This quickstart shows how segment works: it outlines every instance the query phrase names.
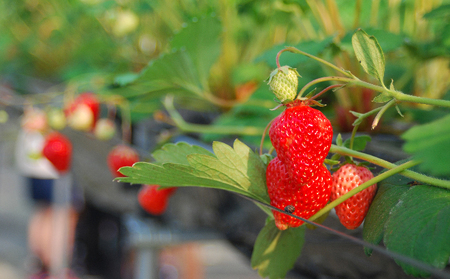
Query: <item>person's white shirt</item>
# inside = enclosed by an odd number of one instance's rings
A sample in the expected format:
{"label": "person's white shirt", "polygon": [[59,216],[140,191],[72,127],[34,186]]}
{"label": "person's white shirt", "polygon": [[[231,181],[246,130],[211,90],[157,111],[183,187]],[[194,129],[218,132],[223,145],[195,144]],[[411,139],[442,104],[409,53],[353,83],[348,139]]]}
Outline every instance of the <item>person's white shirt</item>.
{"label": "person's white shirt", "polygon": [[43,156],[39,156],[41,153],[45,142],[45,138],[40,132],[21,129],[17,137],[15,154],[16,160],[16,165],[19,171],[23,176],[41,179],[57,179],[59,176],[58,172],[51,162]]}

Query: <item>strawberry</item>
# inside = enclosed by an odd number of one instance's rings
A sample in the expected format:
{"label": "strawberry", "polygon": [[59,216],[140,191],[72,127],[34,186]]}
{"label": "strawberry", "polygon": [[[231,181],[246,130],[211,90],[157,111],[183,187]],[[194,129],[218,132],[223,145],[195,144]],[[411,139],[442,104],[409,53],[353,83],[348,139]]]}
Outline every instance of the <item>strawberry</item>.
{"label": "strawberry", "polygon": [[114,135],[116,131],[115,123],[111,119],[105,118],[98,120],[96,125],[94,129],[94,134],[97,139],[102,140],[106,140],[104,141],[111,139]]}
{"label": "strawberry", "polygon": [[54,166],[59,172],[65,172],[69,170],[70,166],[71,159],[72,153],[72,145],[69,139],[60,133],[56,132],[53,132],[46,136],[42,153]]}
{"label": "strawberry", "polygon": [[[276,157],[269,162],[266,173],[266,178],[269,196],[271,201],[271,205],[278,208],[298,216],[308,219],[326,205],[330,197],[331,191],[331,174],[324,165],[319,165],[315,175],[306,185],[299,185],[292,180],[289,175],[286,166]],[[277,211],[273,211],[276,225],[280,230],[284,230],[290,227],[298,227],[304,222],[302,221]]]}
{"label": "strawberry", "polygon": [[276,151],[280,161],[284,163],[290,178],[298,185],[307,184],[313,178],[326,157],[331,146],[332,136],[332,127],[330,122],[320,111],[310,107],[300,100],[286,105],[287,108],[274,120],[269,130],[269,134],[272,144]]}
{"label": "strawberry", "polygon": [[[374,184],[346,200],[342,203],[335,207],[336,213],[339,218],[341,223],[348,229],[355,229],[361,225],[368,211],[378,186]],[[372,172],[368,169],[362,166],[357,166],[353,164],[345,164],[332,174],[332,187],[331,200],[335,200],[352,189],[373,178]]]}
{"label": "strawberry", "polygon": [[151,214],[156,215],[161,215],[166,210],[168,202],[169,197],[174,194],[177,188],[173,187],[160,189],[158,185],[143,185],[138,194],[138,201],[141,207],[146,211]]}
{"label": "strawberry", "polygon": [[290,102],[295,99],[297,94],[298,84],[298,76],[300,76],[296,70],[287,66],[283,66],[274,70],[270,75],[268,82],[270,89],[275,95],[279,101],[283,103]]}
{"label": "strawberry", "polygon": [[100,112],[100,103],[98,99],[94,93],[86,92],[79,95],[75,98],[73,102],[68,105],[65,110],[66,115],[69,125],[75,129],[79,130],[88,131],[94,128]]}
{"label": "strawberry", "polygon": [[135,163],[139,161],[139,155],[135,149],[123,144],[121,144],[114,147],[109,153],[107,157],[107,163],[109,168],[111,172],[114,177],[123,177],[125,176],[118,171],[121,167],[127,166],[131,166]]}
{"label": "strawberry", "polygon": [[46,111],[48,123],[51,128],[57,130],[62,130],[66,125],[66,117],[64,113],[61,109],[54,107],[56,108],[51,108]]}

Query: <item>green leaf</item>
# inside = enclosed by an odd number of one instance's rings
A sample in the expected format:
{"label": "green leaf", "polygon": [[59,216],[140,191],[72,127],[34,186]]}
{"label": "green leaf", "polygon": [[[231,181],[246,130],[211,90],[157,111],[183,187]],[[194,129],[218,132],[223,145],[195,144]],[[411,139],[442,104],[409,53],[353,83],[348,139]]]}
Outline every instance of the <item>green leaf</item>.
{"label": "green leaf", "polygon": [[186,144],[179,144],[175,145],[171,144],[164,146],[161,150],[154,153],[155,158],[162,160],[154,163],[139,162],[130,167],[122,167],[119,171],[127,177],[115,178],[122,182],[146,184],[156,184],[162,186],[174,186],[178,187],[189,186],[207,187],[231,191],[238,193],[265,203],[270,203],[266,187],[265,176],[266,166],[257,153],[255,153],[247,146],[237,139],[232,147],[220,142],[214,142],[213,147],[214,155],[205,150],[201,150],[201,147],[193,147]]}
{"label": "green leaf", "polygon": [[381,93],[375,97],[374,98],[372,101],[372,102],[379,103],[385,103],[391,100],[393,98],[391,97],[385,93]]}
{"label": "green leaf", "polygon": [[336,139],[336,143],[338,146],[342,146],[343,144],[342,135],[339,133]]}
{"label": "green leaf", "polygon": [[[214,17],[205,17],[189,24],[172,38],[171,45],[171,52],[163,54],[150,62],[138,75],[128,74],[116,77],[114,83],[117,87],[109,90],[105,93],[120,95],[136,103],[154,103],[160,100],[162,96],[169,94],[179,94],[195,96],[202,98],[205,91],[209,91],[208,81],[211,67],[217,60],[220,54],[221,44],[220,40],[221,30],[221,26],[219,20]],[[149,114],[161,107],[152,107],[144,111],[142,108],[136,105],[139,110],[132,110],[133,113]]]}
{"label": "green leaf", "polygon": [[133,82],[139,77],[139,74],[135,73],[127,73],[115,77],[114,80],[114,84],[121,86],[124,86]]}
{"label": "green leaf", "polygon": [[[384,242],[388,250],[391,250],[412,258],[416,259],[440,269],[443,269],[448,263],[450,255],[450,243],[449,239],[450,225],[450,191],[445,189],[424,185],[421,185],[413,187],[401,196],[401,201],[394,207],[386,224],[386,229],[384,237]],[[428,277],[430,274],[406,263],[395,261],[404,269],[405,273],[415,276]]]}
{"label": "green leaf", "polygon": [[359,28],[352,37],[352,44],[357,58],[363,68],[365,72],[379,80],[381,84],[384,84],[383,80],[384,76],[385,66],[385,61],[384,54],[378,42],[375,37],[369,36],[366,32]]}
{"label": "green leaf", "polygon": [[[365,28],[365,32],[374,36],[385,53],[397,50],[404,45],[407,38],[404,34],[397,34],[389,32],[384,29],[379,29],[373,28],[367,27],[369,28]],[[350,31],[343,37],[339,46],[340,46],[347,51],[352,52],[352,37],[355,31]]]}
{"label": "green leaf", "polygon": [[401,111],[398,105],[395,105],[396,110],[398,114],[402,117],[404,117],[404,116]]}
{"label": "green leaf", "polygon": [[179,49],[175,51],[161,56],[155,60],[151,61],[147,67],[142,72],[139,78],[134,82],[139,83],[146,83],[151,86],[149,91],[169,90],[180,87],[188,92],[187,84],[193,86],[200,88],[200,80],[195,70],[193,61],[188,52],[184,49]]}
{"label": "green leaf", "polygon": [[187,156],[191,154],[202,154],[210,156],[215,156],[211,152],[201,147],[195,145],[191,145],[185,142],[179,142],[175,144],[166,144],[152,154],[153,158],[159,163],[174,163],[178,164],[189,165],[189,160],[188,162]]}
{"label": "green leaf", "polygon": [[[371,141],[371,137],[367,135],[362,135],[360,136],[355,136],[354,139],[353,146],[353,150],[357,151],[361,151],[364,150],[367,144],[367,143]],[[343,144],[344,147],[350,148],[350,146],[351,138],[350,138],[346,140],[345,141]]]}
{"label": "green leaf", "polygon": [[431,19],[435,19],[442,20],[443,17],[449,17],[450,15],[450,4],[445,4],[438,7],[423,15],[423,18],[430,20]]}
{"label": "green leaf", "polygon": [[207,86],[207,81],[210,73],[210,69],[219,57],[221,49],[220,34],[221,36],[222,29],[221,25],[217,17],[207,16],[189,24],[173,37],[171,44],[172,49],[185,49],[192,60],[197,73],[203,86]]}
{"label": "green leaf", "polygon": [[447,116],[427,124],[415,126],[403,134],[402,137],[406,142],[403,147],[406,152],[413,154],[416,159],[424,161],[419,166],[419,170],[433,175],[440,176],[450,175],[450,115]]}
{"label": "green leaf", "polygon": [[[368,242],[377,245],[383,239],[384,233],[384,228],[389,216],[391,210],[399,201],[401,196],[411,188],[406,184],[413,180],[404,176],[397,174],[378,183],[378,189],[375,197],[365,218],[363,229],[363,239]],[[372,249],[365,246],[364,250],[367,255],[372,255]]]}
{"label": "green leaf", "polygon": [[305,231],[305,226],[294,228],[290,228],[286,230],[280,230],[275,226],[275,222],[272,220],[266,223],[265,227],[260,232],[255,243],[251,259],[252,268],[257,269],[260,276],[263,278],[269,277],[269,279],[273,279],[284,278],[289,270],[292,269],[296,260],[300,255],[304,243]]}

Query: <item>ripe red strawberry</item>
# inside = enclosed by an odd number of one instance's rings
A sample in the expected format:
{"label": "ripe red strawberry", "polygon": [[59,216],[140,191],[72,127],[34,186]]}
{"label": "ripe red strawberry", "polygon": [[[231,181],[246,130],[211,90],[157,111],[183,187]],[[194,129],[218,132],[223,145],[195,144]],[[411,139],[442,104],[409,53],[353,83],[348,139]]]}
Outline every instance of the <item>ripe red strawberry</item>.
{"label": "ripe red strawberry", "polygon": [[[266,173],[266,178],[269,196],[271,200],[271,205],[283,210],[289,211],[290,213],[308,219],[326,205],[330,197],[331,191],[331,174],[324,165],[319,165],[316,175],[312,178],[308,184],[304,185],[298,185],[290,178],[285,166],[276,156],[268,165]],[[298,227],[304,222],[294,218],[285,214],[273,210],[276,225],[280,230],[284,230],[290,227]]]}
{"label": "ripe red strawberry", "polygon": [[118,169],[125,166],[131,166],[135,163],[139,161],[139,155],[135,149],[123,144],[121,144],[114,147],[109,153],[107,157],[107,163],[109,168],[111,172],[114,177],[124,177],[124,175],[119,172]]}
{"label": "ripe red strawberry", "polygon": [[54,132],[46,136],[44,145],[42,153],[54,166],[59,172],[65,172],[69,170],[70,166],[71,159],[72,153],[72,145],[69,139],[68,139],[63,135],[57,132]]}
{"label": "ripe red strawberry", "polygon": [[151,214],[156,215],[161,215],[166,210],[169,198],[175,192],[177,188],[173,187],[170,188],[158,189],[160,187],[157,185],[143,185],[138,194],[138,201],[141,207],[146,211]]}
{"label": "ripe red strawberry", "polygon": [[86,92],[79,95],[75,98],[73,102],[68,105],[65,110],[66,115],[69,125],[75,129],[80,130],[85,130],[85,131],[93,129],[99,117],[100,109],[100,103],[98,99],[94,93]]}
{"label": "ripe red strawberry", "polygon": [[297,101],[287,105],[287,107],[274,121],[270,127],[269,134],[272,144],[276,151],[280,161],[284,163],[290,178],[294,180],[296,184],[300,185],[308,183],[315,176],[317,171],[327,155],[331,145],[333,131],[330,121],[318,110],[314,109],[300,101]]}
{"label": "ripe red strawberry", "polygon": [[[377,189],[377,185],[373,183],[373,185],[353,196],[342,203],[335,207],[336,213],[339,218],[341,223],[348,229],[355,229],[360,226],[366,215]],[[353,164],[346,164],[333,173],[332,178],[332,189],[331,200],[335,200],[352,189],[373,178],[372,172],[368,169],[362,166],[357,166]]]}

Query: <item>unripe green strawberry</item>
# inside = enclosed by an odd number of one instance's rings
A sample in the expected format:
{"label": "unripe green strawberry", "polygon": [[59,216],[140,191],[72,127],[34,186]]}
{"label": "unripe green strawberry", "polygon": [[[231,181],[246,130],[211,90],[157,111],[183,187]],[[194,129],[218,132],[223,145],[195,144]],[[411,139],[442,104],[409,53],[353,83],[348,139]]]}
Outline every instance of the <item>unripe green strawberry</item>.
{"label": "unripe green strawberry", "polygon": [[56,130],[62,130],[66,125],[66,117],[64,113],[61,109],[57,108],[51,108],[47,110],[47,117],[48,123],[50,127]]}
{"label": "unripe green strawberry", "polygon": [[323,163],[331,146],[333,130],[330,122],[320,111],[309,106],[300,101],[296,101],[287,105],[287,107],[273,122],[269,130],[269,134],[272,144],[276,151],[280,161],[284,163],[289,176],[296,184],[301,185],[308,183],[316,174],[316,172]]}
{"label": "unripe green strawberry", "polygon": [[[361,225],[369,209],[378,186],[374,184],[353,196],[342,203],[335,207],[336,213],[339,218],[341,223],[348,229],[355,229]],[[353,164],[346,164],[333,173],[332,178],[332,184],[331,201],[335,200],[349,191],[367,181],[373,178],[372,172],[368,169],[362,166],[357,166]]]}
{"label": "unripe green strawberry", "polygon": [[293,101],[297,95],[298,83],[298,76],[300,76],[296,70],[287,66],[283,66],[274,70],[270,75],[268,83],[271,90],[277,98],[281,103],[287,103]]}
{"label": "unripe green strawberry", "polygon": [[[308,219],[326,205],[330,197],[331,191],[331,175],[327,168],[322,165],[319,166],[316,174],[308,184],[304,185],[299,185],[291,180],[284,164],[276,156],[268,165],[266,173],[266,179],[271,205],[278,208],[289,212],[300,217]],[[290,227],[298,227],[304,222],[302,221],[277,211],[273,211],[276,226],[282,231]]]}
{"label": "unripe green strawberry", "polygon": [[94,134],[97,139],[106,141],[112,138],[114,135],[116,131],[115,123],[111,119],[105,118],[103,118],[98,120],[94,129]]}

